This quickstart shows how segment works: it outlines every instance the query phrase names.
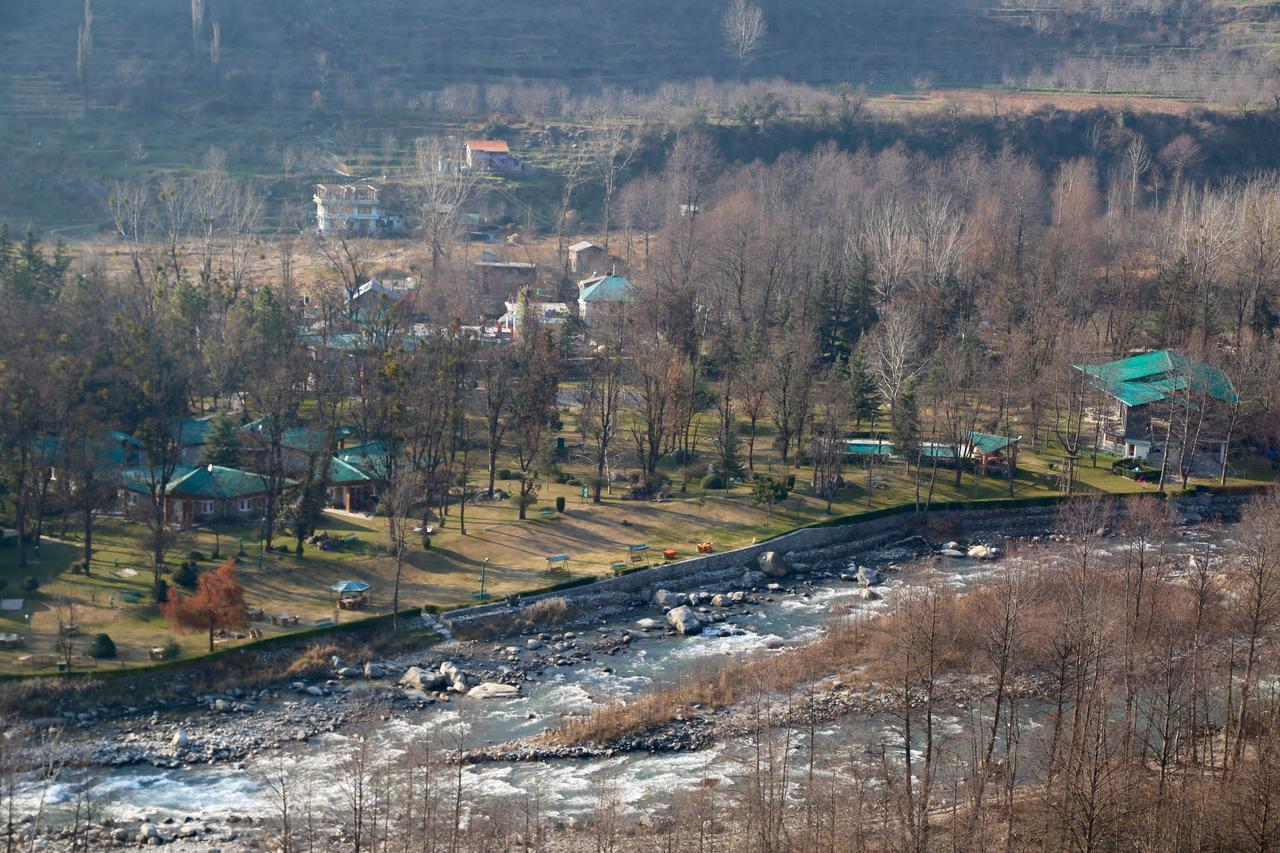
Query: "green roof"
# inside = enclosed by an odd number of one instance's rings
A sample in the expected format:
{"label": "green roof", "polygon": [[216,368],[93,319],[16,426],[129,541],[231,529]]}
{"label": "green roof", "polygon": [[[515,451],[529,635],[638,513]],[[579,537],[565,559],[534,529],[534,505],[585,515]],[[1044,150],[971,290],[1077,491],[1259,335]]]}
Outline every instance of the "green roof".
{"label": "green roof", "polygon": [[351,483],[361,483],[370,481],[374,478],[356,466],[339,458],[333,458],[330,465],[329,476],[330,483],[336,485]]}
{"label": "green roof", "polygon": [[[178,469],[168,484],[165,491],[167,495],[190,496],[208,499],[233,499],[261,494],[266,491],[266,485],[260,474],[219,466],[210,465]],[[145,469],[131,469],[125,472],[124,486],[136,492],[149,493],[148,474]]]}
{"label": "green roof", "polygon": [[637,288],[629,280],[622,276],[610,275],[586,287],[582,292],[580,297],[583,302],[628,302],[634,300],[637,295]]}
{"label": "green roof", "polygon": [[367,479],[378,479],[377,472],[386,470],[386,460],[387,450],[382,441],[377,440],[364,444],[338,450],[336,456],[337,460],[352,466],[361,471],[372,475]]}
{"label": "green roof", "polygon": [[1238,403],[1238,397],[1228,377],[1219,369],[1167,349],[1149,353],[1141,354],[1103,364],[1094,365],[1090,364],[1076,365],[1078,369],[1092,377],[1091,385],[1128,406],[1135,407],[1165,400],[1180,392],[1189,389],[1198,394],[1205,394],[1230,403]]}
{"label": "green roof", "polygon": [[184,418],[176,422],[173,428],[175,437],[181,445],[186,447],[197,446],[205,444],[207,435],[211,427],[212,418]]}
{"label": "green roof", "polygon": [[1021,438],[1008,438],[998,435],[969,430],[963,432],[965,438],[975,449],[988,456],[1001,451],[1012,445],[1017,445]]}

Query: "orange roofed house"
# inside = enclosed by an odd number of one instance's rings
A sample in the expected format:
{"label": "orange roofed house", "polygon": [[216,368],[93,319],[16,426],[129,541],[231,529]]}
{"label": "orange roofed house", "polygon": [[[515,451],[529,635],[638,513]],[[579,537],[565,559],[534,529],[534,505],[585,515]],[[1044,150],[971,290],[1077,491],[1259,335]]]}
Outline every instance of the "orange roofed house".
{"label": "orange roofed house", "polygon": [[504,174],[515,174],[522,171],[522,163],[516,158],[512,156],[507,142],[502,140],[469,140],[466,144],[466,166],[474,171]]}

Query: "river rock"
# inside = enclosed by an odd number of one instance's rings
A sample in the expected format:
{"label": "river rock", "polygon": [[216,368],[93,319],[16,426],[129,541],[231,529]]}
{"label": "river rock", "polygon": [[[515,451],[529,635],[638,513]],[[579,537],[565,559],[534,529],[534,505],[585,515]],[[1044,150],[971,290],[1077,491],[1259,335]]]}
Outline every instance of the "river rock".
{"label": "river rock", "polygon": [[138,832],[139,841],[146,842],[150,839],[159,837],[159,830],[154,824],[148,822],[140,825]]}
{"label": "river rock", "polygon": [[782,555],[774,551],[767,551],[757,556],[757,564],[765,576],[775,578],[782,578],[787,576],[788,572],[788,567]]}
{"label": "river rock", "polygon": [[443,675],[425,672],[417,666],[410,666],[401,677],[399,681],[400,685],[418,689],[427,692],[439,689],[447,681]]}
{"label": "river rock", "polygon": [[965,552],[958,549],[944,548],[939,553],[943,556],[954,558],[963,558],[966,556]]}
{"label": "river rock", "polygon": [[859,599],[866,601],[871,601],[878,600],[882,597],[878,593],[868,588],[865,588],[858,590],[856,594]]}
{"label": "river rock", "polygon": [[734,603],[742,603],[746,597],[744,592],[740,591],[735,591],[728,593],[728,599]]}
{"label": "river rock", "polygon": [[171,741],[171,745],[175,748],[184,748],[188,746],[190,742],[189,737],[184,728],[179,727],[175,733]]}
{"label": "river rock", "polygon": [[711,606],[719,608],[728,607],[731,603],[728,597],[723,594],[715,594],[710,601]]}
{"label": "river rock", "polygon": [[528,650],[535,651],[543,648],[544,643],[536,638],[529,638],[526,643],[526,647]]}
{"label": "river rock", "polygon": [[470,689],[467,694],[470,698],[485,699],[512,699],[519,697],[519,690],[516,686],[495,682],[484,682]]}
{"label": "river rock", "polygon": [[857,577],[857,581],[861,586],[866,587],[876,586],[883,583],[883,577],[880,572],[875,569],[868,566],[862,566],[858,568]]}
{"label": "river rock", "polygon": [[653,604],[665,610],[682,606],[687,603],[688,597],[681,593],[675,593],[665,589],[659,589],[653,595],[652,600]]}
{"label": "river rock", "polygon": [[967,557],[980,560],[995,560],[999,555],[999,549],[990,546],[979,544],[969,548],[967,552]]}
{"label": "river rock", "polygon": [[667,623],[681,635],[692,635],[700,633],[705,624],[703,618],[686,605],[682,605],[667,612]]}
{"label": "river rock", "polygon": [[636,625],[643,630],[652,630],[659,627],[659,623],[654,618],[646,617],[636,621]]}
{"label": "river rock", "polygon": [[381,666],[372,662],[365,662],[363,673],[365,678],[371,680],[377,680],[383,678],[385,673]]}

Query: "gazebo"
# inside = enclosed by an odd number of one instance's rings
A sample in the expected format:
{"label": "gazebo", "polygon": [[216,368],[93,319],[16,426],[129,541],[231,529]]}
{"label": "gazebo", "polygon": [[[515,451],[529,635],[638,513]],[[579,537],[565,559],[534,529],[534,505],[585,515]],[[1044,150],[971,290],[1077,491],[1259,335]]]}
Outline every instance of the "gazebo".
{"label": "gazebo", "polygon": [[367,592],[371,585],[363,581],[351,580],[335,582],[329,589],[336,594],[338,610],[357,610],[362,609],[368,605]]}

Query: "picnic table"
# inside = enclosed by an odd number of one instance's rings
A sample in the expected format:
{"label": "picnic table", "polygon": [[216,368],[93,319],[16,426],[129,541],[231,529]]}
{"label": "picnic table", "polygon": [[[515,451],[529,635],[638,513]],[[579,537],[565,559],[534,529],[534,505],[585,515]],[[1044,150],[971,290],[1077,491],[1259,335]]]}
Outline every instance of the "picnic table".
{"label": "picnic table", "polygon": [[300,617],[297,615],[290,616],[288,613],[271,616],[271,624],[278,626],[295,626],[300,624]]}

